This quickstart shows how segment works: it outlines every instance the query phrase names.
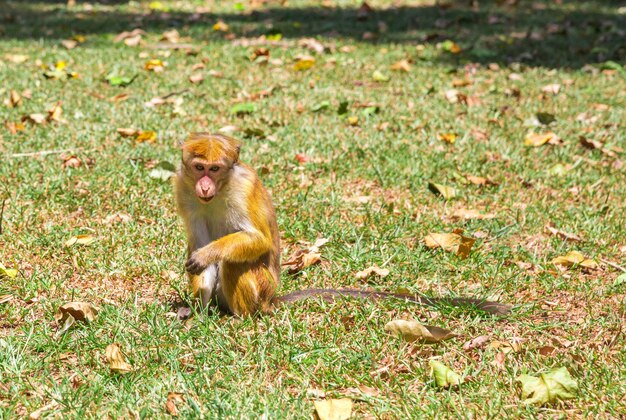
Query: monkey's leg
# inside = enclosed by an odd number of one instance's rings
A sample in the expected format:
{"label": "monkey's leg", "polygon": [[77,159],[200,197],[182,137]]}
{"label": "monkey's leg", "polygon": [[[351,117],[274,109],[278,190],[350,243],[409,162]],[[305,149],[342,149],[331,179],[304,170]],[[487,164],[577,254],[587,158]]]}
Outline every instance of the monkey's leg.
{"label": "monkey's leg", "polygon": [[217,264],[212,264],[206,268],[203,272],[197,275],[189,274],[190,285],[193,296],[199,300],[203,308],[206,308],[215,298],[219,285],[219,269]]}
{"label": "monkey's leg", "polygon": [[241,263],[235,264],[223,263],[221,267],[221,292],[226,300],[230,311],[237,316],[243,316],[255,314],[261,310],[267,309],[268,305],[276,290],[277,282],[264,264],[257,262],[250,264]]}

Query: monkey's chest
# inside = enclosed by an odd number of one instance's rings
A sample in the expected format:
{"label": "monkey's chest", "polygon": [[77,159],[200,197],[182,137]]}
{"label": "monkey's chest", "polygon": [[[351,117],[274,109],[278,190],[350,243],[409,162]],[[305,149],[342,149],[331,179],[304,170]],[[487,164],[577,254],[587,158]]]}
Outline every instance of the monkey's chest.
{"label": "monkey's chest", "polygon": [[216,206],[213,210],[200,214],[194,216],[191,222],[196,239],[196,248],[204,246],[211,242],[229,234],[237,232],[245,229],[246,223],[243,217],[227,207],[222,207]]}

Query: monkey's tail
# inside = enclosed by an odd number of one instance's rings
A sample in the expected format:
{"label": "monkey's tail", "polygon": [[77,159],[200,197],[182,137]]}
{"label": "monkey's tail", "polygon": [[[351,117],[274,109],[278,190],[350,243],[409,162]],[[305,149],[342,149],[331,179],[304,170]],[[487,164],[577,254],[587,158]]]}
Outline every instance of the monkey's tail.
{"label": "monkey's tail", "polygon": [[416,294],[359,290],[351,289],[333,289],[311,288],[312,289],[299,290],[273,299],[272,304],[287,303],[317,297],[321,298],[327,301],[332,301],[337,297],[349,297],[363,299],[371,298],[376,300],[388,298],[400,299],[418,304],[431,306],[452,305],[458,307],[473,307],[495,315],[504,315],[509,314],[512,308],[510,305],[481,299],[460,297],[454,298],[438,297],[440,298],[428,297]]}

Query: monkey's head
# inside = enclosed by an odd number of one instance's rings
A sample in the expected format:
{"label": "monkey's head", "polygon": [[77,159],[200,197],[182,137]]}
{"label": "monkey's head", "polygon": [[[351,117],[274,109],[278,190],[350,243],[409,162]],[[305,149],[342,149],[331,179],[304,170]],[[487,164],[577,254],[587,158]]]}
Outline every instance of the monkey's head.
{"label": "monkey's head", "polygon": [[238,140],[221,134],[199,133],[193,133],[182,143],[182,161],[181,172],[186,182],[193,185],[198,199],[204,203],[210,202],[217,194],[227,181],[233,167],[238,161],[241,144]]}

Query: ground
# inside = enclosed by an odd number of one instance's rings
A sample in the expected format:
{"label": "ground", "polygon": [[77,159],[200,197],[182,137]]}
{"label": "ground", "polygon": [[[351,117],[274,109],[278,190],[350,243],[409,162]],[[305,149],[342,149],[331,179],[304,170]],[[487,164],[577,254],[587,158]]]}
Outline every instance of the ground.
{"label": "ground", "polygon": [[[354,416],[383,418],[462,417],[621,417],[625,411],[626,374],[623,330],[626,255],[625,98],[625,8],[617,1],[481,1],[371,1],[368,8],[355,1],[247,1],[77,2],[6,1],[0,15],[0,152],[0,263],[10,271],[0,279],[0,416],[120,417],[166,417],[177,411],[181,417],[234,418],[311,418],[316,400],[351,397]],[[282,293],[312,286],[419,292],[431,296],[473,296],[514,304],[512,315],[498,318],[473,309],[425,308],[398,301],[311,300],[276,309],[275,314],[245,319],[202,313],[180,321],[176,309],[190,304],[184,273],[185,240],[168,177],[179,158],[178,142],[190,131],[221,131],[243,138],[242,159],[258,170],[276,205],[284,259],[324,237],[320,263],[282,277]],[[541,406],[524,404],[517,378],[522,374],[536,375],[565,366],[580,388],[574,399]],[[395,319],[414,320],[452,330],[457,337],[432,345],[405,341],[386,332],[383,326]],[[54,319],[60,305],[72,301],[89,302],[100,310],[95,320],[63,330]],[[456,231],[476,241],[467,256],[425,246],[427,234]],[[431,358],[442,362],[465,378],[460,388],[439,389],[428,370]],[[123,375],[110,369],[104,349],[117,342],[133,370]],[[592,262],[565,267],[552,261],[575,250]],[[376,264],[390,274],[360,279],[355,273]],[[489,336],[483,347],[466,350],[463,343],[479,336]],[[455,197],[442,197],[430,183],[455,188]]]}

